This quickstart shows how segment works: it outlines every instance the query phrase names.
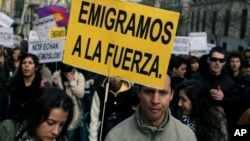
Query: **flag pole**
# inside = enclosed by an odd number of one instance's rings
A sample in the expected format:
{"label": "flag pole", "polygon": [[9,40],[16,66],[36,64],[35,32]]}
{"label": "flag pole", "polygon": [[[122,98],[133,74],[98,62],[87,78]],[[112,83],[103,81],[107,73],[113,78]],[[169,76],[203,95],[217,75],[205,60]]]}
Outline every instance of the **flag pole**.
{"label": "flag pole", "polygon": [[103,125],[104,119],[105,111],[107,100],[109,87],[110,79],[110,77],[108,77],[108,82],[106,84],[105,91],[105,95],[103,109],[102,114],[102,118],[100,130],[99,141],[103,140],[102,139]]}

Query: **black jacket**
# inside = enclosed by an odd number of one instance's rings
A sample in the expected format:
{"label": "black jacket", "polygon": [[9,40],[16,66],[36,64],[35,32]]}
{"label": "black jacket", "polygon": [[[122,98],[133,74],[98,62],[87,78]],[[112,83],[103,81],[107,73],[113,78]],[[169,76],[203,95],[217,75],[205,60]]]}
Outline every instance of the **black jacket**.
{"label": "black jacket", "polygon": [[[103,141],[105,137],[108,132],[116,125],[133,114],[134,112],[131,107],[132,105],[132,100],[131,100],[133,97],[132,88],[133,88],[131,83],[127,81],[122,81],[122,85],[119,90],[115,92],[109,89],[108,96],[105,109],[105,113],[103,125],[103,130],[102,139]],[[107,79],[105,79],[102,84],[97,90],[97,93],[100,100],[100,113],[99,118],[101,122],[102,119],[102,113],[104,108],[105,90],[105,86]]]}
{"label": "black jacket", "polygon": [[215,104],[220,106],[224,109],[226,116],[228,122],[234,123],[238,120],[239,114],[240,113],[236,113],[239,111],[240,99],[240,95],[237,90],[237,86],[236,84],[224,69],[222,70],[221,74],[217,76],[210,73],[209,69],[206,69],[194,75],[194,79],[201,81],[201,83],[203,83],[205,89],[206,89],[208,95],[210,90],[211,89],[218,89],[218,87],[219,85],[224,94],[224,97],[222,101],[218,101],[214,100],[214,102]]}

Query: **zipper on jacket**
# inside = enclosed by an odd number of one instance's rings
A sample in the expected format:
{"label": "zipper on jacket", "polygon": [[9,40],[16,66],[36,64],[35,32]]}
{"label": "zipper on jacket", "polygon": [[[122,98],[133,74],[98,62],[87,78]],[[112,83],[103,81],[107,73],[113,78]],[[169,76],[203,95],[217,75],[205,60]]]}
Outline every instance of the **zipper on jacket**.
{"label": "zipper on jacket", "polygon": [[156,131],[157,130],[153,131],[151,137],[151,141],[156,141],[156,135],[157,135]]}

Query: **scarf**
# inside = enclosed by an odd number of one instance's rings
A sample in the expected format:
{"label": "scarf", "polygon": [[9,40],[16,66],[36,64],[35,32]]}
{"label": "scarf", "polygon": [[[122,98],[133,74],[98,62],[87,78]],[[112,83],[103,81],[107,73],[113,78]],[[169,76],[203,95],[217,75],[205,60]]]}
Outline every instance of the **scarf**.
{"label": "scarf", "polygon": [[190,116],[184,115],[182,115],[180,121],[181,119],[182,124],[183,123],[193,130],[194,133],[196,133],[196,124],[195,120],[193,120]]}
{"label": "scarf", "polygon": [[[27,123],[25,120],[20,126],[20,127],[17,132],[15,137],[15,141],[35,141],[31,136],[27,130],[26,131],[27,127]],[[53,141],[62,141],[60,139],[56,140],[58,139],[54,139]]]}
{"label": "scarf", "polygon": [[25,122],[23,122],[18,130],[16,134],[16,139],[15,137],[16,140],[14,141],[32,141],[32,139],[30,135],[29,134],[26,129],[27,125],[27,123]]}

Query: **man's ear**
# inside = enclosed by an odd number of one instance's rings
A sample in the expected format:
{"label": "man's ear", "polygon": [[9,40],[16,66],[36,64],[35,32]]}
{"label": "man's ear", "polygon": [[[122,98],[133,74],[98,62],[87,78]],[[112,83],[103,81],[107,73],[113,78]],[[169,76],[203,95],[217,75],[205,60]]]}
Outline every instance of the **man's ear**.
{"label": "man's ear", "polygon": [[207,57],[207,63],[210,63],[210,57]]}
{"label": "man's ear", "polygon": [[174,89],[171,89],[171,101],[173,99],[174,93]]}
{"label": "man's ear", "polygon": [[142,88],[137,87],[137,94],[139,98],[140,96],[140,89]]}
{"label": "man's ear", "polygon": [[175,67],[173,67],[172,70],[172,72],[176,72],[177,68]]}
{"label": "man's ear", "polygon": [[223,67],[226,63],[226,61],[225,61],[222,63]]}

